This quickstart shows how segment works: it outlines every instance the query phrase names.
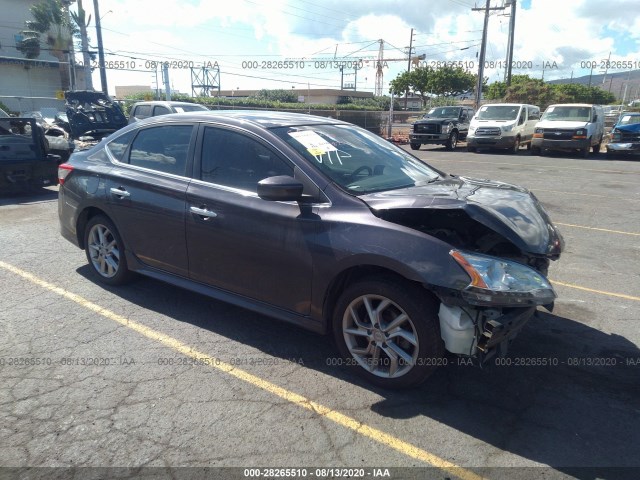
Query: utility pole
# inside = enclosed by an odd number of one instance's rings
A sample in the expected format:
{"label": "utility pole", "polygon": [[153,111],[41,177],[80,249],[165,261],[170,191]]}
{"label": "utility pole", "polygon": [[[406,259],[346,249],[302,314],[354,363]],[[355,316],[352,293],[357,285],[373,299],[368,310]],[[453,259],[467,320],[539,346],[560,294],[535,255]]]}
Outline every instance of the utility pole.
{"label": "utility pole", "polygon": [[166,102],[171,100],[171,88],[169,78],[169,68],[168,63],[164,63],[163,66],[163,80],[165,87],[165,97]]}
{"label": "utility pole", "polygon": [[484,8],[472,8],[472,11],[485,11],[483,33],[480,54],[478,76],[476,88],[475,105],[476,110],[479,109],[481,100],[483,82],[484,68],[486,49],[488,25],[490,11],[495,10],[504,10],[504,7],[490,7],[490,0],[486,0],[486,4]]}
{"label": "utility pole", "polygon": [[[414,35],[414,30],[415,29],[411,28],[410,39],[410,41],[408,53],[408,60],[407,73],[409,73],[411,68],[411,64],[412,52],[413,48],[412,46]],[[408,95],[408,91],[405,91],[405,110],[407,110]]]}
{"label": "utility pole", "polygon": [[82,0],[77,0],[78,10],[77,16],[80,30],[83,68],[85,81],[86,90],[92,90],[94,89],[92,81],[91,64],[91,59],[89,51],[87,28],[91,19],[86,20],[86,11],[83,9]]}
{"label": "utility pole", "polygon": [[94,8],[94,13],[95,17],[97,38],[99,61],[100,74],[102,90],[104,94],[108,96],[108,89],[107,82],[105,65],[104,52],[102,40],[101,23],[99,11],[98,0],[93,0]]}
{"label": "utility pole", "polygon": [[513,61],[514,39],[515,26],[516,6],[516,0],[508,0],[504,7],[510,6],[511,8],[509,27],[509,33],[507,51],[507,59],[506,57],[507,64],[505,74],[505,82],[507,87],[511,85],[512,67]]}

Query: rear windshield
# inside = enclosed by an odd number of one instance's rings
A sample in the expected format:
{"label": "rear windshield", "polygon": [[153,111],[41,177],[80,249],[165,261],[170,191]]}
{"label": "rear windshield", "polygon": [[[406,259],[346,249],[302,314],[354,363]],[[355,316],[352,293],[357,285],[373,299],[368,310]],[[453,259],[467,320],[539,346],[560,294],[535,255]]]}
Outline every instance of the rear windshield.
{"label": "rear windshield", "polygon": [[207,108],[201,105],[193,104],[195,105],[186,105],[174,106],[176,112],[179,113],[198,111],[204,111],[208,110]]}

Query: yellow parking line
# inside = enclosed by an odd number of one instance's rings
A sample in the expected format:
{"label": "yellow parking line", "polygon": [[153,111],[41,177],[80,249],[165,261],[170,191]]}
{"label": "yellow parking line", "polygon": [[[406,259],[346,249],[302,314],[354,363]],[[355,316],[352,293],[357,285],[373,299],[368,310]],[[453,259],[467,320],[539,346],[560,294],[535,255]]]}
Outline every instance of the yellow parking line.
{"label": "yellow parking line", "polygon": [[640,301],[640,297],[633,296],[629,295],[610,292],[593,289],[572,284],[551,280],[553,284],[575,289],[576,289],[599,294],[636,301]]}
{"label": "yellow parking line", "polygon": [[45,281],[28,272],[0,260],[0,267],[40,287],[76,303],[87,309],[128,328],[175,351],[192,358],[205,359],[214,368],[299,406],[315,413],[376,442],[389,447],[407,456],[425,463],[444,471],[463,480],[482,480],[486,478],[391,435],[298,394],[285,389],[239,368],[196,350],[188,345],[174,338],[117,314],[67,290]]}
{"label": "yellow parking line", "polygon": [[554,222],[555,225],[577,228],[599,231],[610,233],[623,234],[625,235],[640,236],[640,233],[621,231],[601,228],[584,226],[557,222]]}

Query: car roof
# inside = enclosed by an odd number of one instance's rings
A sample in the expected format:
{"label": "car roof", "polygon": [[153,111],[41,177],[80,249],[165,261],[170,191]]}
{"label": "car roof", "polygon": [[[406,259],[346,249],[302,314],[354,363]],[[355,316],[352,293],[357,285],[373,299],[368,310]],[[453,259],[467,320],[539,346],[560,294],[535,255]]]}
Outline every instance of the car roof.
{"label": "car roof", "polygon": [[600,107],[601,109],[601,105],[596,104],[578,103],[566,103],[562,104],[553,104],[548,106],[551,107],[566,107],[564,106],[573,107]]}
{"label": "car roof", "polygon": [[206,111],[188,112],[150,117],[132,124],[140,126],[155,123],[163,123],[175,121],[194,121],[199,122],[204,121],[219,122],[242,127],[251,125],[260,128],[271,128],[291,126],[330,124],[350,125],[349,123],[331,118],[307,114],[273,111],[245,110],[215,111]]}
{"label": "car roof", "polygon": [[135,105],[159,105],[172,106],[193,105],[202,106],[202,105],[195,103],[190,102],[174,101],[142,101],[140,102],[136,102]]}

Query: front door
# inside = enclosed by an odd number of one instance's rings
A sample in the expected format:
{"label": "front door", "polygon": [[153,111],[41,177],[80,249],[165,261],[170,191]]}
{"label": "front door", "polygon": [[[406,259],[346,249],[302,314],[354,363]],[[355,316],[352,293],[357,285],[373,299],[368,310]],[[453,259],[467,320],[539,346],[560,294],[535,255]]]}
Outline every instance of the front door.
{"label": "front door", "polygon": [[272,147],[248,132],[218,127],[205,126],[202,131],[193,180],[187,190],[187,243],[190,275],[192,279],[256,300],[262,301],[304,315],[309,313],[311,297],[312,261],[307,239],[316,232],[317,216],[303,212],[297,202],[278,202],[263,200],[256,195],[257,183],[264,178],[279,175],[293,176],[293,165]]}

